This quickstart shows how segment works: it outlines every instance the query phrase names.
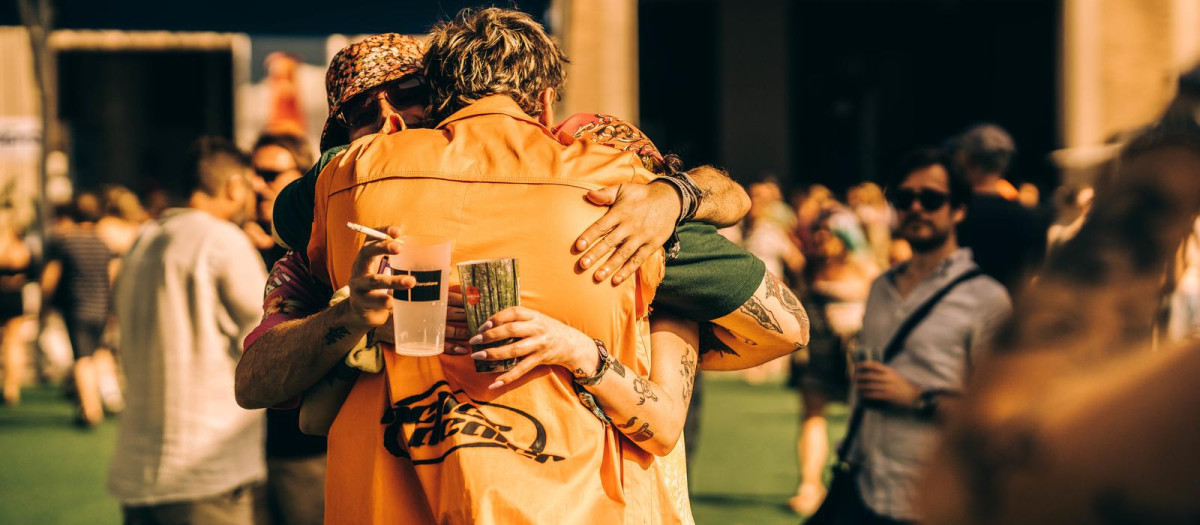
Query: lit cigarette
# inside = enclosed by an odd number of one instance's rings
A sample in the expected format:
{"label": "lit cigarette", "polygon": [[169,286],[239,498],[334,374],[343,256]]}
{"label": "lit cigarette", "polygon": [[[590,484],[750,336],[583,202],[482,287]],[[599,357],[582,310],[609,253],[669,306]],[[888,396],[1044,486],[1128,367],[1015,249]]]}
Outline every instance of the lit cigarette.
{"label": "lit cigarette", "polygon": [[392,241],[397,240],[392,237],[380,231],[367,227],[351,222],[347,222],[346,225],[349,229],[363,234],[368,237],[383,241]]}

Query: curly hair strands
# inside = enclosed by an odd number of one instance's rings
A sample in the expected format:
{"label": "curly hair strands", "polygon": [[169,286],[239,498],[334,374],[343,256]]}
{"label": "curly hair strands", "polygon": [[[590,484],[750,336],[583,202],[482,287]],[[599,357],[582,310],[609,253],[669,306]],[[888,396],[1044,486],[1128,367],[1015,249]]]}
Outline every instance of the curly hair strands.
{"label": "curly hair strands", "polygon": [[440,23],[431,30],[428,50],[424,58],[425,73],[431,89],[431,120],[440,121],[456,111],[490,95],[507,94],[530,116],[539,116],[545,110],[537,97],[545,89],[554,89],[558,101],[565,79],[566,56],[541,25],[527,14],[510,9],[490,8],[481,10],[464,9],[452,20]]}

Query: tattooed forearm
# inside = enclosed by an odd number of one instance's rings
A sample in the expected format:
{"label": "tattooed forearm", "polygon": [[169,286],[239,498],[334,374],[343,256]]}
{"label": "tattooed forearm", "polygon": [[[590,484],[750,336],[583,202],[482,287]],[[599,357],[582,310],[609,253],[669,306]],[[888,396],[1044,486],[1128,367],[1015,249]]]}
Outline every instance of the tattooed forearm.
{"label": "tattooed forearm", "polygon": [[757,296],[751,296],[751,298],[738,309],[754,318],[763,328],[782,334],[783,331],[774,317]]}
{"label": "tattooed forearm", "polygon": [[646,441],[652,438],[654,434],[650,429],[648,423],[644,423],[637,431],[627,435],[632,441],[639,442]]}
{"label": "tattooed forearm", "polygon": [[769,272],[765,273],[765,281],[764,285],[767,298],[780,298],[779,290],[782,286],[774,276],[774,275]]}
{"label": "tattooed forearm", "polygon": [[690,400],[693,390],[694,377],[696,368],[696,360],[693,356],[694,349],[689,346],[686,353],[682,356],[681,361],[682,368],[680,372],[683,377],[683,400],[686,402]]}
{"label": "tattooed forearm", "polygon": [[[625,433],[632,440],[636,442],[640,442],[648,440],[654,436],[654,434],[650,429],[648,423],[643,423],[641,427],[636,431]],[[633,428],[637,423],[637,417],[632,417],[624,424],[617,423],[616,426],[624,432],[625,431]]]}
{"label": "tattooed forearm", "polygon": [[331,327],[326,333],[324,339],[326,345],[333,345],[351,333],[345,327]]}
{"label": "tattooed forearm", "polygon": [[701,354],[713,351],[723,355],[741,356],[739,354],[720,339],[715,333],[715,326],[711,323],[701,323],[699,327],[699,342]]}
{"label": "tattooed forearm", "polygon": [[767,272],[765,285],[767,298],[777,298],[786,311],[793,316],[801,327],[807,327],[809,322],[807,314],[799,301],[791,290],[777,279],[771,274]]}
{"label": "tattooed forearm", "polygon": [[616,358],[611,358],[610,368],[619,376],[623,378],[626,377],[626,369],[622,363]]}
{"label": "tattooed forearm", "polygon": [[648,400],[658,402],[658,397],[651,387],[650,383],[643,377],[638,376],[633,379],[634,392],[638,395],[639,399],[637,405],[643,405]]}
{"label": "tattooed forearm", "polygon": [[[788,288],[768,274],[768,277],[771,282],[767,288],[775,287],[776,291],[776,295],[780,300],[785,309],[794,317],[801,327],[807,327],[810,323],[806,312],[800,302],[789,288]],[[769,297],[772,294],[768,293]]]}

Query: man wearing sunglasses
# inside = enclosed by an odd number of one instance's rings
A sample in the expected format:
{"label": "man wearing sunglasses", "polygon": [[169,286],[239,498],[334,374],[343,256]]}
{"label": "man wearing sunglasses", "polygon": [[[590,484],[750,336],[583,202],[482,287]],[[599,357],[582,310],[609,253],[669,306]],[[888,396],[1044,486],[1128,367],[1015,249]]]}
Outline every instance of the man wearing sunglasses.
{"label": "man wearing sunglasses", "polygon": [[[322,290],[307,301],[305,288],[323,288],[311,278],[303,254],[309,243],[318,174],[354,140],[377,133],[382,136],[423,122],[429,94],[426,81],[421,77],[423,48],[418,40],[403,34],[378,34],[343,49],[331,62],[326,81],[331,117],[327,121],[319,144],[324,154],[305,176],[281,190],[276,200],[272,227],[277,241],[297,251],[283,258],[273,272],[268,291],[277,293],[260,326],[246,342],[247,351],[238,368],[238,397],[245,407],[289,405],[330,370],[319,366],[283,373],[285,363],[305,361],[313,340],[320,341],[323,333],[276,329],[277,325],[309,316],[325,305],[331,290]],[[737,222],[748,206],[748,196],[717,169],[702,167],[688,173],[703,193],[692,221],[682,223],[677,230],[681,251],[669,263],[655,305],[692,319],[713,321],[704,327],[700,368],[726,370],[749,368],[804,346],[808,338],[807,315],[789,291],[767,278],[763,262],[721,237],[709,223]],[[671,233],[659,234],[662,213],[648,213],[661,207],[663,184],[647,185],[628,184],[592,193],[615,199],[609,212],[580,236],[586,247],[578,263],[581,269],[605,263],[595,277],[610,276],[614,285],[632,273],[646,257],[631,258],[632,251],[647,247],[656,249]],[[668,171],[659,152],[644,134],[627,124],[602,115],[577,114],[553,129],[562,142],[587,141],[636,153],[644,167],[659,174]],[[670,189],[665,199],[678,203],[678,196]],[[616,250],[616,255],[603,262],[603,255]],[[769,311],[764,314],[756,306],[762,304]],[[780,315],[792,321],[774,322]]]}
{"label": "man wearing sunglasses", "polygon": [[[888,190],[899,217],[899,235],[912,245],[913,259],[879,276],[872,285],[866,306],[861,342],[863,358],[855,367],[852,405],[863,412],[856,431],[850,431],[841,450],[851,482],[832,489],[818,516],[822,523],[848,524],[905,523],[921,520],[913,505],[916,483],[936,439],[938,417],[945,412],[947,402],[958,396],[983,348],[1011,311],[1010,299],[1002,285],[978,271],[970,250],[958,246],[954,227],[964,219],[972,190],[969,182],[954,170],[941,150],[921,150],[905,160]],[[910,316],[919,316],[924,304],[934,305],[887,356],[882,355]]]}

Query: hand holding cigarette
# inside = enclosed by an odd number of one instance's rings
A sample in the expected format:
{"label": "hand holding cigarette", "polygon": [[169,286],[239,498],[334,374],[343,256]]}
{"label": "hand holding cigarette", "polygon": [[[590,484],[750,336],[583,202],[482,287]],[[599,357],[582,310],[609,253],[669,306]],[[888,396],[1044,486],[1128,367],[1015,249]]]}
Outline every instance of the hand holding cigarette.
{"label": "hand holding cigarette", "polygon": [[390,290],[408,290],[417,284],[415,278],[405,275],[392,275],[388,272],[379,272],[383,256],[399,254],[401,242],[396,239],[401,235],[400,228],[395,226],[388,227],[384,232],[352,223],[346,223],[350,229],[366,234],[368,239],[354,260],[349,285],[350,297],[346,302],[349,308],[348,328],[367,329],[384,325],[391,314],[391,299]]}

